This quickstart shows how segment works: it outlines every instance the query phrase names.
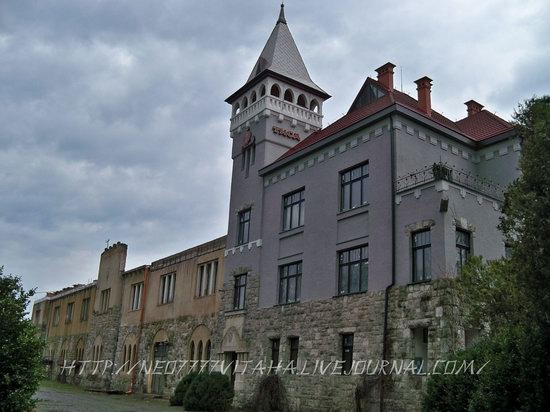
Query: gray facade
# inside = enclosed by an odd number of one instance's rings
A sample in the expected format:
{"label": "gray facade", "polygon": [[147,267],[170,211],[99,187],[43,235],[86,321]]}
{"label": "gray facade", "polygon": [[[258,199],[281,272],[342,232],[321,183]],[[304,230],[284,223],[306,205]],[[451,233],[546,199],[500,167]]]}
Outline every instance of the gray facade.
{"label": "gray facade", "polygon": [[[393,90],[393,64],[381,66],[378,80],[368,79],[347,116],[317,134],[303,119],[308,117],[307,108],[298,108],[295,98],[301,93],[312,93],[309,76],[303,83],[267,69],[259,73],[227,100],[235,107],[257,84],[266,85],[267,94],[261,98],[272,103],[257,106],[247,120],[234,110],[231,123],[233,170],[224,281],[225,297],[220,329],[220,356],[230,359],[269,360],[272,339],[280,339],[280,356],[289,361],[289,338],[299,338],[298,363],[322,358],[326,361],[342,359],[342,335],[354,334],[354,359],[415,359],[414,333],[419,328],[426,331],[427,358],[431,361],[464,345],[465,324],[448,332],[451,310],[452,283],[446,280],[457,275],[457,232],[469,238],[468,254],[495,260],[505,255],[505,246],[498,226],[505,187],[516,178],[521,145],[511,126],[485,112],[470,113],[497,126],[492,136],[474,136],[465,132],[469,119],[457,124],[432,111],[429,95],[432,80],[420,78],[418,102]],[[355,392],[362,382],[358,376],[322,377],[282,376],[296,410],[350,410],[356,407]],[[370,409],[417,410],[426,377],[391,377],[394,390],[381,390],[380,381],[373,382],[367,403]],[[342,294],[339,263],[340,252],[368,246],[368,288]],[[368,175],[360,206],[342,211],[343,173],[360,165],[368,165]],[[429,254],[423,264],[431,267],[429,277],[414,281],[413,238],[418,231],[429,231]],[[284,231],[284,196],[303,189],[304,220],[300,226]],[[296,302],[281,301],[281,288],[287,285],[281,266],[301,262],[300,292]],[[247,402],[259,377],[244,374],[237,377],[238,402]],[[247,274],[246,304],[244,308],[235,299],[235,276]],[[250,209],[249,236],[242,240],[239,213]],[[291,96],[270,96],[271,85],[278,83],[292,90]],[[255,142],[255,163],[247,170],[247,143]],[[300,134],[294,139],[279,135],[281,131]],[[287,22],[278,21],[274,34]],[[329,96],[317,95],[319,103]],[[267,44],[277,43],[272,35]],[[320,394],[333,393],[328,399]]]}

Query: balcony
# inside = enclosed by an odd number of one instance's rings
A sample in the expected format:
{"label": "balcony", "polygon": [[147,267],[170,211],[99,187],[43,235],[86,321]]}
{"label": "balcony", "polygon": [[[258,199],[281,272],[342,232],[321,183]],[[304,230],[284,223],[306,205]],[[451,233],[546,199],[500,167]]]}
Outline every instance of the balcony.
{"label": "balcony", "polygon": [[434,163],[433,165],[399,178],[395,183],[395,189],[397,193],[431,182],[442,180],[464,187],[498,200],[503,202],[504,198],[505,189],[499,185],[485,178],[460,170],[451,167],[443,163]]}
{"label": "balcony", "polygon": [[266,95],[250,105],[231,118],[230,123],[230,132],[249,121],[267,109],[289,117],[305,123],[315,130],[322,128],[322,115],[303,107],[294,104],[273,96]]}

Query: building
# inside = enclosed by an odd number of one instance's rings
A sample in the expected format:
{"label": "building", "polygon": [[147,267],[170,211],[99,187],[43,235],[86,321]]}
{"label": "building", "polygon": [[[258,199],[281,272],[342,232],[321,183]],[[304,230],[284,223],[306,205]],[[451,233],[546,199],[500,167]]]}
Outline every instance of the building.
{"label": "building", "polygon": [[[470,254],[490,259],[504,257],[505,247],[498,225],[505,187],[517,177],[521,143],[512,126],[471,99],[463,119],[453,122],[431,107],[431,78],[418,78],[416,99],[393,88],[393,63],[386,63],[377,69],[377,79],[367,78],[345,116],[323,129],[323,105],[330,95],[312,81],[292,36],[281,5],[280,16],[246,83],[226,100],[231,106],[230,132],[233,162],[228,236],[132,270],[125,271],[126,244],[115,244],[102,254],[98,279],[94,284],[74,288],[74,294],[92,291],[89,327],[58,332],[53,323],[68,310],[67,292],[61,292],[36,303],[33,316],[46,326],[52,363],[79,354],[74,343],[80,333],[85,334],[85,357],[91,359],[109,359],[121,366],[125,360],[216,359],[234,363],[235,404],[246,403],[263,374],[245,373],[245,362],[290,365],[294,373],[278,372],[296,410],[380,410],[418,410],[427,373],[439,359],[474,340],[480,325],[466,325],[454,310],[452,279]],[[131,390],[168,394],[177,381],[172,377],[135,374],[82,377],[82,384],[105,389]],[[354,374],[362,361],[412,361],[415,374]],[[338,365],[337,373],[310,374],[317,360]]]}

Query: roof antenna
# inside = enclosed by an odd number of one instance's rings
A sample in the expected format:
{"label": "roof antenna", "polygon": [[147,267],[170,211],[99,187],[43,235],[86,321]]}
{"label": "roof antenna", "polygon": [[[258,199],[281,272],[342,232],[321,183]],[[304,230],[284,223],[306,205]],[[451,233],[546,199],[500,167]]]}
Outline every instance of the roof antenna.
{"label": "roof antenna", "polygon": [[403,68],[401,65],[400,70],[401,74],[400,78],[401,84],[401,92],[403,92]]}

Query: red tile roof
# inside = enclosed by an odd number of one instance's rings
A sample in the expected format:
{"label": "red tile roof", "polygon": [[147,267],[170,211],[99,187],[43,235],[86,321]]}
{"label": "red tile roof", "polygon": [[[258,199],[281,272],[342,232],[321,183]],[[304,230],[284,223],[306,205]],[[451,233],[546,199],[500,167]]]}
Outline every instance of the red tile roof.
{"label": "red tile roof", "polygon": [[423,116],[474,141],[481,141],[513,129],[511,124],[491,113],[484,110],[478,113],[455,122],[432,109],[431,117],[421,110],[417,100],[406,94],[396,90],[390,91],[374,79],[368,78],[366,83],[371,83],[385,91],[385,95],[370,103],[348,113],[324,129],[314,132],[282,155],[279,159],[284,159],[330,136],[395,104],[402,106],[414,111]]}

